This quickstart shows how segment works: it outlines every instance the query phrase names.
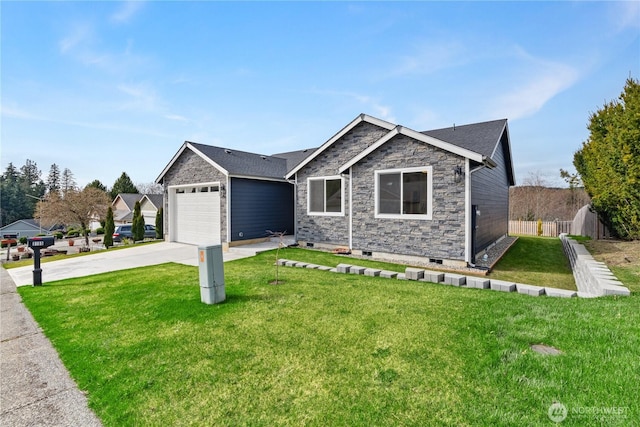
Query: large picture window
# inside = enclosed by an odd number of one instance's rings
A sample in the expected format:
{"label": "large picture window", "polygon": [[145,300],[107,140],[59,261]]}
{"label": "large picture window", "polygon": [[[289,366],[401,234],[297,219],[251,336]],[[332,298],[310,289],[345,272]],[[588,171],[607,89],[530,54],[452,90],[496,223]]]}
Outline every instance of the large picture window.
{"label": "large picture window", "polygon": [[432,213],[432,166],[424,167],[375,171],[376,205],[376,217],[431,219]]}
{"label": "large picture window", "polygon": [[308,213],[312,215],[333,215],[335,216],[344,214],[343,187],[343,178],[339,177],[308,178]]}

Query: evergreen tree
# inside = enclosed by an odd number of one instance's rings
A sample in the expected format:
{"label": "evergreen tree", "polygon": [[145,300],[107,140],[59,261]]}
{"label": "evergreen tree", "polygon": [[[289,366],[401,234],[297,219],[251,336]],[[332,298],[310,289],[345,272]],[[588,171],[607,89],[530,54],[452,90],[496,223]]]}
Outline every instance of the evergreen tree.
{"label": "evergreen tree", "polygon": [[112,207],[109,206],[107,211],[105,223],[105,233],[103,241],[104,244],[107,249],[113,245],[113,234],[115,230],[114,220]]}
{"label": "evergreen tree", "polygon": [[97,179],[93,181],[85,186],[85,188],[91,187],[96,188],[102,191],[107,192],[108,192],[107,187],[103,184]]}
{"label": "evergreen tree", "polygon": [[163,224],[164,226],[163,217],[163,209],[162,207],[158,209],[156,216],[155,222],[156,238],[158,239],[162,239],[164,234],[163,231]]}
{"label": "evergreen tree", "polygon": [[38,201],[43,195],[45,191],[45,185],[40,177],[40,173],[35,162],[27,160],[24,166],[19,170],[10,162],[6,170],[0,177],[0,225],[3,226],[11,223],[17,220],[34,218],[35,207]]}
{"label": "evergreen tree", "polygon": [[60,170],[57,164],[55,163],[51,165],[49,173],[46,184],[48,193],[56,193],[60,192],[61,187],[60,186]]}
{"label": "evergreen tree", "polygon": [[67,168],[65,168],[62,174],[61,181],[61,190],[64,195],[69,191],[76,190],[77,186],[73,173]]}
{"label": "evergreen tree", "polygon": [[627,239],[640,239],[640,81],[628,78],[624,90],[618,100],[607,103],[599,110],[591,115],[588,127],[590,134],[589,138],[574,155],[574,165],[579,173],[585,188],[592,200],[592,206],[619,237]]}
{"label": "evergreen tree", "polygon": [[110,194],[112,201],[119,193],[132,193],[136,194],[140,192],[133,183],[129,176],[124,172],[123,172],[121,176],[116,180],[111,190]]}
{"label": "evergreen tree", "polygon": [[144,218],[141,213],[141,206],[139,201],[136,201],[133,214],[132,229],[132,235],[134,241],[139,241],[144,240],[144,233],[145,223]]}

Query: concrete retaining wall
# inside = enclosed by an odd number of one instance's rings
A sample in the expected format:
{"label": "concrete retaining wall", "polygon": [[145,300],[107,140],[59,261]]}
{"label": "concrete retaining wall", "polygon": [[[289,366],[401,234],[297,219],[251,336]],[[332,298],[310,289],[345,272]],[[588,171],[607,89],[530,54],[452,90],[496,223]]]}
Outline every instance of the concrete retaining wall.
{"label": "concrete retaining wall", "polygon": [[562,242],[564,251],[570,262],[578,291],[578,296],[587,297],[607,296],[611,295],[630,296],[630,291],[615,276],[604,263],[596,261],[584,246],[573,239],[569,238],[567,234],[561,234],[560,238]]}

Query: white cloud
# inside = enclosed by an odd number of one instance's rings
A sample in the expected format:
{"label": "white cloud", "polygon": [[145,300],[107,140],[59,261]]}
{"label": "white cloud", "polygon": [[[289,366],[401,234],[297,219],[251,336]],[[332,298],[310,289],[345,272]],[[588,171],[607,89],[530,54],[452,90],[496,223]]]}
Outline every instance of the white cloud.
{"label": "white cloud", "polygon": [[640,28],[640,2],[636,1],[623,1],[619,2],[610,2],[613,8],[611,13],[612,17],[611,18],[617,26],[620,31],[630,28],[632,29],[636,29]]}
{"label": "white cloud", "polygon": [[109,17],[111,22],[117,24],[124,24],[130,22],[135,15],[143,8],[144,2],[139,0],[134,0],[130,1],[125,1],[119,9]]}
{"label": "white cloud", "polygon": [[0,107],[0,115],[10,118],[24,119],[33,120],[39,120],[40,118],[25,110],[23,110],[17,107],[12,107],[2,104]]}
{"label": "white cloud", "polygon": [[440,40],[425,42],[415,49],[415,52],[401,57],[397,60],[398,65],[389,72],[393,77],[405,75],[417,75],[430,74],[445,69],[458,66],[463,65],[469,61],[469,56],[463,45],[455,41],[445,41]]}
{"label": "white cloud", "polygon": [[81,45],[87,43],[87,41],[91,39],[93,35],[93,31],[90,25],[86,23],[78,24],[73,27],[68,35],[61,39],[58,44],[61,53],[66,54],[76,49]]}
{"label": "white cloud", "polygon": [[190,121],[185,117],[180,115],[174,114],[165,114],[164,117],[165,118],[169,120],[185,122]]}
{"label": "white cloud", "polygon": [[139,83],[137,84],[121,84],[117,86],[118,90],[128,96],[128,100],[120,106],[120,109],[125,110],[134,110],[140,112],[158,112],[161,108],[161,102],[154,89],[146,83]]}
{"label": "white cloud", "polygon": [[580,76],[578,70],[566,64],[558,62],[543,60],[532,56],[518,46],[515,50],[515,66],[510,71],[510,75],[503,80],[501,91],[505,94],[491,100],[488,107],[493,117],[504,117],[512,120],[533,115],[545,106],[544,105],[560,93],[567,89],[577,82]]}

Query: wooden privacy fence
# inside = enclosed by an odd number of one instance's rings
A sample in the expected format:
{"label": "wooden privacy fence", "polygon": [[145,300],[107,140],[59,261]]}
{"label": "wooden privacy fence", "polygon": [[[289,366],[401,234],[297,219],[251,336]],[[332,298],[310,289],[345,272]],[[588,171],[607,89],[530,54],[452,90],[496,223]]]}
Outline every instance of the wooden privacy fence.
{"label": "wooden privacy fence", "polygon": [[[551,237],[556,237],[563,233],[571,233],[571,228],[574,221],[544,221],[542,224],[542,236]],[[538,221],[529,221],[509,220],[509,235],[529,235],[538,236]]]}

